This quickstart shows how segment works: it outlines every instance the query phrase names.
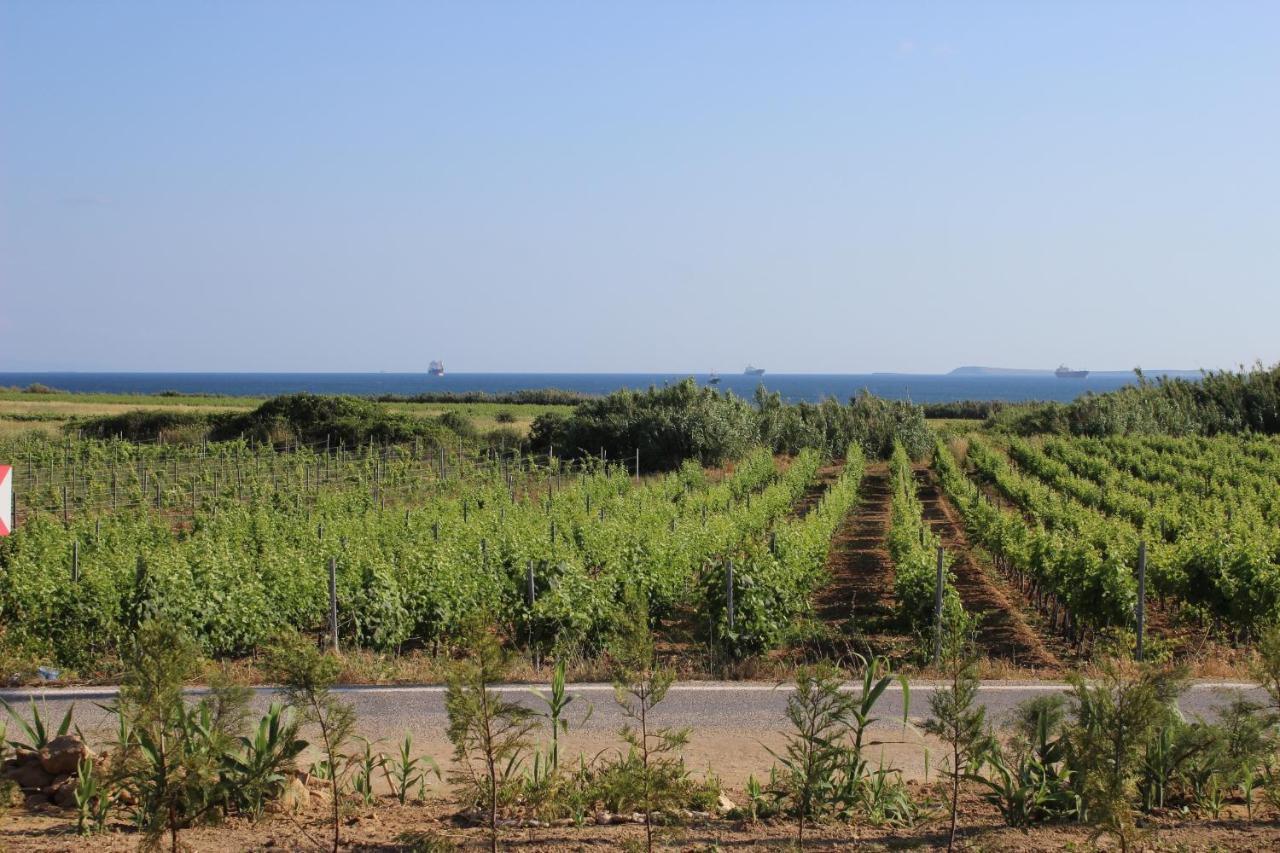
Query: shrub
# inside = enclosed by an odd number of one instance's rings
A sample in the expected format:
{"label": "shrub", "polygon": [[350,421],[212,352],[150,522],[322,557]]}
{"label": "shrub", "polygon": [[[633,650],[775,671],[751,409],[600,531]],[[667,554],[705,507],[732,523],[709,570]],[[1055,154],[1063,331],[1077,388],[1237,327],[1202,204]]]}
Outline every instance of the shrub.
{"label": "shrub", "polygon": [[554,446],[559,456],[596,455],[603,451],[610,459],[629,459],[639,448],[642,467],[652,470],[668,470],[691,458],[705,465],[718,465],[742,455],[755,441],[755,416],[746,402],[729,393],[722,394],[688,379],[662,388],[651,387],[646,391],[620,390],[607,396],[580,403],[569,417],[556,413],[545,413],[534,420],[530,438],[535,449],[544,452]]}
{"label": "shrub", "polygon": [[998,809],[1008,826],[1023,828],[1037,823],[1074,817],[1079,813],[1079,800],[1073,788],[1071,771],[1067,765],[1068,745],[1063,733],[1065,698],[1056,694],[1028,700],[1016,708],[1011,741],[1007,749],[995,741],[983,758],[985,763],[973,777],[987,789],[984,798]]}
{"label": "shrub", "polygon": [[1097,835],[1109,834],[1115,837],[1124,851],[1136,844],[1138,833],[1133,813],[1133,804],[1140,768],[1151,738],[1158,732],[1181,688],[1182,679],[1180,671],[1121,660],[1103,660],[1099,677],[1091,682],[1076,673],[1068,677],[1072,690],[1074,720],[1067,733],[1071,751],[1071,763],[1088,821],[1097,825]]}
{"label": "shrub", "polygon": [[68,429],[74,431],[78,430],[88,437],[107,439],[118,437],[135,442],[155,442],[163,438],[170,443],[194,443],[204,439],[213,425],[217,413],[212,413],[154,410],[136,410],[115,415],[99,417],[69,424]]}
{"label": "shrub", "polygon": [[485,432],[482,438],[483,444],[491,448],[500,448],[509,452],[527,447],[528,441],[524,434],[516,428],[508,426],[503,426]]}
{"label": "shrub", "polygon": [[389,444],[423,438],[434,441],[453,437],[449,427],[438,422],[389,411],[366,399],[350,396],[331,396],[302,393],[271,398],[251,412],[229,416],[219,420],[210,437],[217,439],[231,439],[242,436],[262,443],[275,441],[280,434],[291,435],[293,440],[314,445],[332,444],[355,447],[370,443]]}
{"label": "shrub", "polygon": [[1019,404],[992,410],[987,423],[1019,434],[1060,433],[1097,437],[1128,434],[1168,434],[1179,435],[1253,432],[1269,434],[1280,432],[1280,365],[1265,367],[1260,363],[1235,371],[1206,372],[1197,380],[1161,376],[1151,381],[1136,369],[1137,383],[1103,394],[1088,393],[1068,404],[1047,403]]}
{"label": "shrub", "polygon": [[212,694],[189,708],[183,700],[183,685],[197,674],[201,660],[197,646],[181,631],[167,622],[152,620],[140,626],[129,653],[117,705],[124,729],[131,734],[122,745],[126,770],[121,781],[135,803],[135,818],[149,847],[155,847],[167,833],[172,850],[179,849],[179,831],[215,819],[231,792],[229,782],[222,773],[224,762],[235,744],[235,727],[243,721],[248,693],[231,689],[216,689]]}
{"label": "shrub", "polygon": [[881,659],[873,658],[865,662],[860,691],[848,694],[842,690],[843,672],[829,663],[799,669],[796,676],[796,691],[789,697],[785,714],[791,726],[784,752],[774,754],[780,764],[772,769],[770,791],[786,811],[799,819],[797,845],[803,849],[805,828],[809,821],[835,816],[849,820],[859,813],[892,822],[914,822],[918,811],[903,790],[898,773],[882,768],[872,772],[866,750],[884,743],[868,739],[868,733],[877,721],[875,709],[888,687],[897,679],[903,688],[903,723],[905,727],[909,705],[909,687],[904,677],[893,675]]}
{"label": "shrub", "polygon": [[474,423],[466,416],[459,412],[453,411],[447,411],[438,416],[436,422],[458,436],[467,439],[473,439],[478,434]]}

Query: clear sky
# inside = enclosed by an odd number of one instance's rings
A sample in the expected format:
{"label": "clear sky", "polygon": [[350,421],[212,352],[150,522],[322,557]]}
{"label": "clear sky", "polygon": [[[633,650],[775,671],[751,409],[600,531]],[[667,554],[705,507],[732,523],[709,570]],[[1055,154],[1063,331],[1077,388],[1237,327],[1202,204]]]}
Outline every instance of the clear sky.
{"label": "clear sky", "polygon": [[1108,369],[1221,367],[1280,359],[1280,2],[634,2],[76,2],[0,0],[0,369],[414,371],[441,357],[452,371],[739,371],[748,361],[777,372],[945,371],[960,364]]}

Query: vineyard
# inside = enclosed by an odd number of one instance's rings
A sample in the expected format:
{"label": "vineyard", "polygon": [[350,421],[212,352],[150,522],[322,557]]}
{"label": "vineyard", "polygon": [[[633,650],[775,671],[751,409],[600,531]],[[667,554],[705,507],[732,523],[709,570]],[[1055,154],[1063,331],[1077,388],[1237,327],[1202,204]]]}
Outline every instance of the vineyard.
{"label": "vineyard", "polygon": [[937,474],[975,541],[987,549],[1015,582],[1029,591],[1054,628],[1079,644],[1103,631],[1135,628],[1140,581],[1146,587],[1145,609],[1157,609],[1169,618],[1206,627],[1237,642],[1250,640],[1280,617],[1280,530],[1277,526],[1280,445],[1269,439],[1248,437],[1187,438],[1151,437],[1004,439],[970,433],[961,442],[968,476],[950,447],[940,443],[933,461]]}
{"label": "vineyard", "polygon": [[0,598],[5,623],[33,638],[46,638],[59,665],[81,667],[119,651],[129,634],[151,616],[165,616],[188,630],[210,656],[244,656],[286,627],[317,633],[330,631],[329,573],[333,572],[340,643],[382,651],[445,646],[478,620],[496,625],[509,643],[541,653],[598,652],[606,646],[619,609],[643,600],[654,628],[678,622],[685,634],[734,656],[765,652],[780,641],[819,583],[832,530],[856,502],[863,462],[855,447],[815,508],[799,517],[791,510],[815,482],[822,460],[814,450],[778,460],[767,450],[752,452],[727,471],[710,474],[691,462],[665,476],[635,477],[637,460],[568,462],[560,459],[406,446],[253,448],[240,442],[190,446],[147,446],[114,441],[49,442],[31,438],[15,449],[20,533],[0,546],[5,580]]}
{"label": "vineyard", "polygon": [[[248,656],[283,629],[297,629],[345,647],[387,652],[446,650],[478,623],[494,627],[508,646],[538,658],[606,653],[622,612],[642,608],[657,636],[673,647],[702,649],[711,659],[736,660],[770,654],[794,641],[827,589],[861,582],[834,545],[843,524],[880,508],[862,489],[869,464],[854,444],[834,464],[815,448],[783,456],[761,447],[725,466],[705,469],[692,461],[668,473],[643,474],[639,453],[571,459],[507,449],[433,443],[368,444],[215,442],[175,444],[49,437],[34,432],[4,441],[0,456],[13,461],[18,534],[0,542],[0,606],[7,642],[20,641],[56,665],[82,671],[117,657],[139,624],[161,615],[184,627],[212,657]],[[1245,644],[1280,615],[1280,444],[1264,437],[1020,437],[971,431],[938,440],[930,461],[913,461],[901,442],[875,470],[885,480],[884,525],[867,530],[883,550],[893,626],[904,637],[927,638],[940,618],[997,622],[1018,607],[1044,643],[1021,658],[1051,662],[1047,647],[1085,656],[1099,637],[1126,637],[1137,629],[1140,583],[1147,625],[1157,636],[1192,625],[1230,643]],[[828,623],[856,621],[856,601],[822,607]],[[940,508],[927,515],[920,491],[928,483]]]}

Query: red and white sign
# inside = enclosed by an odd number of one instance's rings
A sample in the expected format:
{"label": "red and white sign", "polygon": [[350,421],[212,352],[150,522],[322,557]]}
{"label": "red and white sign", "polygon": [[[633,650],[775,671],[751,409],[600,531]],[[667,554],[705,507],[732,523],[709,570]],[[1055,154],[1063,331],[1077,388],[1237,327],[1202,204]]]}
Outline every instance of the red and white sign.
{"label": "red and white sign", "polygon": [[12,490],[12,466],[0,465],[0,536],[8,536],[13,529]]}

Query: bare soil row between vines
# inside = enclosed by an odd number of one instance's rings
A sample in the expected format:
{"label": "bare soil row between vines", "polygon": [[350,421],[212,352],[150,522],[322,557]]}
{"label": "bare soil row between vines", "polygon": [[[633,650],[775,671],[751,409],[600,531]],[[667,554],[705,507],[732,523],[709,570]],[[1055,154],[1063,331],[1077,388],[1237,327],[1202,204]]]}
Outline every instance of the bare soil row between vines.
{"label": "bare soil row between vines", "polygon": [[[844,521],[833,539],[828,565],[830,584],[816,595],[815,609],[820,619],[849,638],[848,649],[864,655],[880,654],[901,662],[918,661],[925,638],[914,636],[898,625],[894,587],[894,566],[885,545],[889,522],[890,491],[887,465],[880,463],[867,466],[860,502]],[[919,469],[916,476],[927,522],[934,528],[951,558],[956,587],[967,610],[982,616],[978,641],[992,671],[1015,670],[1022,674],[1060,672],[1060,643],[1040,630],[1024,597],[995,572],[982,565],[954,511],[929,470]]]}

